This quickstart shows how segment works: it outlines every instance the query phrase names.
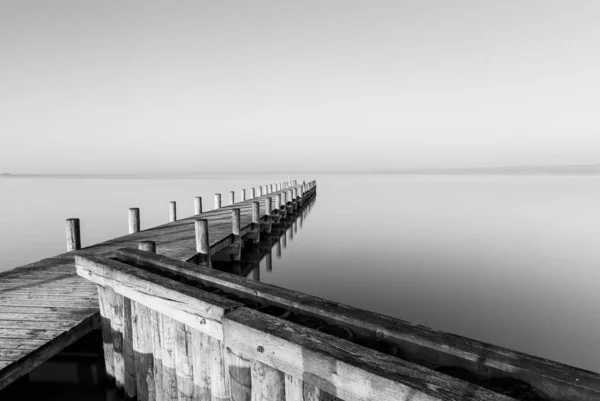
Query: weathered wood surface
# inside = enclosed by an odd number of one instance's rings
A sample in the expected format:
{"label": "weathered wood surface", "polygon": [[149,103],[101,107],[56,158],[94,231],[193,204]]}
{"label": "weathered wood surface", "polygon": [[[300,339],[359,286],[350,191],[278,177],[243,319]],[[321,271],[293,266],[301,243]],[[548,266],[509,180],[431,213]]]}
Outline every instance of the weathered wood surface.
{"label": "weathered wood surface", "polygon": [[[374,352],[358,345],[242,306],[224,315],[223,320],[226,346],[240,352],[252,361],[252,390],[254,395],[264,395],[266,386],[276,394],[283,390],[284,374],[289,374],[344,400],[379,400],[383,401],[402,400],[471,400],[508,401],[512,399],[491,391],[464,382],[397,358]],[[254,389],[254,379],[262,376],[259,390]],[[257,362],[275,369],[263,369]]]}
{"label": "weathered wood surface", "polygon": [[[97,289],[96,285],[76,275],[74,256],[81,252],[94,255],[111,256],[117,248],[137,246],[140,241],[156,241],[158,253],[182,260],[192,260],[196,253],[194,219],[203,218],[209,220],[210,251],[212,255],[236,241],[231,229],[231,207],[240,208],[240,236],[252,232],[252,202],[258,200],[264,205],[263,199],[254,197],[244,201],[145,230],[140,210],[131,211],[130,230],[134,233],[46,259],[0,273],[0,332],[13,331],[13,337],[0,337],[0,350],[31,350],[27,354],[3,352],[0,356],[0,389],[22,376],[70,344],[101,325]],[[71,249],[80,247],[73,235],[68,239]],[[14,331],[14,321],[26,322],[20,329],[25,331]],[[201,212],[201,199],[195,201],[194,213]],[[266,214],[263,206],[260,210],[260,218],[264,219]]]}

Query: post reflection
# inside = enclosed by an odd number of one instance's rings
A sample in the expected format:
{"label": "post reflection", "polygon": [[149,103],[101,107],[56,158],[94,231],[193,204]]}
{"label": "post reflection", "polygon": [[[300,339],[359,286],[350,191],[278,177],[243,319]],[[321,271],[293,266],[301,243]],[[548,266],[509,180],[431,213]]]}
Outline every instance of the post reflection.
{"label": "post reflection", "polygon": [[241,237],[241,248],[239,252],[234,254],[226,251],[218,253],[212,256],[213,268],[233,274],[255,280],[260,281],[261,266],[264,262],[264,268],[267,273],[273,272],[273,251],[278,259],[284,257],[288,241],[288,235],[291,242],[298,233],[298,226],[302,227],[303,222],[310,213],[312,206],[316,200],[316,192],[309,198],[304,200],[298,208],[292,210],[284,205],[273,211],[272,215],[264,218],[270,220],[270,229],[266,229],[266,225],[260,226],[259,240],[256,240],[256,229],[252,234]]}

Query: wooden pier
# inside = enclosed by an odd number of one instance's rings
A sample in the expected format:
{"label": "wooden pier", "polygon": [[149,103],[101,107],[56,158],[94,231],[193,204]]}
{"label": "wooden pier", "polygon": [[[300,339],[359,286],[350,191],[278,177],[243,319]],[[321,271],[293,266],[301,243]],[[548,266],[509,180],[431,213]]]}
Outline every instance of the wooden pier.
{"label": "wooden pier", "polygon": [[[246,199],[244,189],[238,202],[231,196],[229,205],[221,206],[219,202],[213,210],[202,212],[202,198],[194,198],[194,216],[177,221],[176,203],[169,203],[169,223],[144,230],[139,208],[129,209],[129,234],[106,242],[81,249],[79,219],[67,219],[67,248],[69,252],[8,271],[0,273],[0,389],[4,388],[91,331],[101,327],[102,321],[99,311],[103,308],[98,299],[99,287],[77,275],[74,262],[75,256],[82,253],[102,257],[112,257],[118,249],[125,247],[141,247],[180,261],[190,261],[208,266],[222,254],[227,254],[234,258],[242,252],[241,241],[248,239],[258,241],[267,237],[259,233],[286,223],[283,219],[288,213],[294,217],[314,195],[317,185],[313,182],[300,184],[295,181],[273,184],[259,196]],[[268,252],[264,249],[257,255],[248,255],[256,265],[262,255],[267,256]],[[275,214],[271,207],[273,199],[281,205]],[[240,268],[254,265],[240,259]],[[237,231],[232,230],[232,215],[236,218]],[[205,231],[200,234],[197,220],[201,220]],[[197,238],[203,235],[204,239],[200,243]]]}
{"label": "wooden pier", "polygon": [[[344,400],[410,401],[457,400],[482,401],[585,401],[600,400],[600,374],[591,372],[415,324],[260,282],[258,277],[246,278],[264,256],[269,268],[273,244],[278,253],[287,228],[286,215],[313,201],[317,185],[313,182],[286,188],[258,187],[258,197],[237,203],[230,193],[231,206],[221,207],[221,196],[215,196],[216,210],[179,221],[174,211],[171,223],[60,256],[60,261],[19,269],[24,275],[15,275],[14,294],[26,294],[16,283],[26,285],[30,277],[42,283],[28,294],[44,301],[31,304],[39,317],[27,320],[43,337],[44,344],[25,355],[16,352],[11,363],[0,370],[0,384],[13,380],[42,358],[39,351],[63,336],[98,326],[102,327],[106,372],[126,396],[142,401],[209,400],[259,401]],[[46,329],[35,325],[48,313],[60,318],[64,328]],[[131,231],[139,230],[139,211],[130,211]],[[70,245],[77,248],[77,223],[70,223]],[[57,307],[45,303],[47,298],[37,294],[53,294]],[[69,282],[63,285],[53,284],[52,273]],[[231,271],[214,268],[224,261]],[[68,260],[69,274],[58,268]],[[73,268],[84,281],[73,278]],[[19,345],[13,337],[6,344]],[[32,341],[23,334],[22,344]],[[71,296],[72,302],[56,294]]]}

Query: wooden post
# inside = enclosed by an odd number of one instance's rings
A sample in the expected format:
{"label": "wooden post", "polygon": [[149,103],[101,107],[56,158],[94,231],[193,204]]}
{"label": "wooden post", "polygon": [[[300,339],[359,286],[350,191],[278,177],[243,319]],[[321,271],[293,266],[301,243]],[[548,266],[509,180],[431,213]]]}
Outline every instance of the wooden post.
{"label": "wooden post", "polygon": [[274,189],[273,184],[269,184],[269,193],[275,192],[274,191]]}
{"label": "wooden post", "polygon": [[260,186],[258,188],[258,195],[259,197],[263,195],[263,188],[264,187]]}
{"label": "wooden post", "polygon": [[205,263],[207,267],[212,268],[210,253],[209,241],[208,226],[208,220],[204,219],[196,219],[195,222],[196,248],[199,258],[199,262]]}
{"label": "wooden post", "polygon": [[272,213],[272,198],[270,197],[266,197],[265,200],[265,214],[270,217]]}
{"label": "wooden post", "polygon": [[66,220],[66,243],[67,251],[71,251],[81,249],[80,226],[80,220],[77,218],[70,218]]}
{"label": "wooden post", "polygon": [[257,399],[252,398],[252,384],[251,361],[245,358],[239,353],[227,347],[227,356],[226,356],[228,375],[230,379],[231,393],[231,400],[240,401],[249,401],[254,400],[259,401]]}
{"label": "wooden post", "polygon": [[123,347],[124,369],[124,388],[126,396],[132,399],[136,397],[137,393],[137,376],[133,344],[133,331],[132,320],[131,301],[129,298],[123,297]]}
{"label": "wooden post", "polygon": [[265,185],[264,188],[264,193],[265,195],[269,193],[268,186],[269,185]]}
{"label": "wooden post", "polygon": [[175,201],[171,201],[169,204],[169,222],[173,222],[177,220],[176,203]]}
{"label": "wooden post", "polygon": [[149,252],[154,253],[156,253],[156,242],[152,241],[140,241],[138,244],[138,249]]}
{"label": "wooden post", "polygon": [[263,363],[256,360],[251,360],[252,400],[271,401],[285,401],[285,377],[284,373]]}
{"label": "wooden post", "polygon": [[177,401],[178,399],[177,377],[176,366],[176,334],[177,328],[176,321],[166,315],[160,314],[161,325],[160,328],[160,334],[162,341],[162,367],[163,393],[161,397],[156,397],[161,401]]}
{"label": "wooden post", "polygon": [[241,209],[237,208],[232,209],[232,233],[234,237],[233,244],[238,246],[238,250],[237,254],[231,256],[234,261],[241,261],[242,245],[243,243],[240,236],[241,224]]}
{"label": "wooden post", "polygon": [[254,232],[255,230],[256,236],[253,242],[257,245],[260,241],[260,205],[258,201],[254,201],[252,204],[252,222],[255,227]]}
{"label": "wooden post", "polygon": [[255,198],[256,196],[256,189],[257,188],[253,187],[251,189],[251,198]]}
{"label": "wooden post", "polygon": [[177,385],[178,401],[194,401],[194,396],[193,361],[192,338],[191,328],[181,322],[173,321],[175,324],[175,359],[176,381]]}
{"label": "wooden post", "polygon": [[[152,325],[152,315],[156,313],[149,308],[136,302],[131,301],[131,319],[133,331],[133,345],[135,361],[137,396],[139,401],[158,401],[156,394],[155,372],[153,336],[153,330],[160,330]],[[142,241],[138,243],[138,249],[156,254],[156,243],[153,241]]]}
{"label": "wooden post", "polygon": [[292,189],[288,189],[287,194],[287,203],[289,203],[289,207],[292,211],[293,209],[293,201],[294,201],[292,193]]}
{"label": "wooden post", "polygon": [[137,232],[141,231],[140,230],[140,213],[139,208],[130,208],[129,211],[129,234]]}
{"label": "wooden post", "polygon": [[225,359],[226,351],[221,341],[192,328],[191,330],[192,337],[193,377],[195,390],[194,395],[194,400],[207,400],[222,401],[237,400],[231,397],[230,378]]}
{"label": "wooden post", "polygon": [[281,205],[281,195],[279,192],[275,197],[275,209],[279,211],[280,213]]}
{"label": "wooden post", "polygon": [[98,285],[97,288],[98,292],[99,308],[101,316],[101,330],[103,342],[103,346],[105,366],[106,374],[110,380],[114,380],[115,376],[114,371],[114,365],[113,342],[111,324],[112,314],[110,302],[110,294],[107,296],[107,292],[112,290]]}
{"label": "wooden post", "polygon": [[217,209],[221,208],[221,194],[219,193],[215,193],[214,198],[214,204],[215,204],[214,208]]}
{"label": "wooden post", "polygon": [[195,197],[194,200],[194,213],[195,215],[203,213],[202,212],[202,198],[200,197]]}
{"label": "wooden post", "polygon": [[230,205],[233,205],[235,202],[235,193],[234,191],[230,191]]}
{"label": "wooden post", "polygon": [[241,201],[245,201],[246,199],[246,189],[241,189]]}
{"label": "wooden post", "polygon": [[235,236],[240,236],[241,222],[241,209],[237,208],[233,209],[232,210],[232,234]]}

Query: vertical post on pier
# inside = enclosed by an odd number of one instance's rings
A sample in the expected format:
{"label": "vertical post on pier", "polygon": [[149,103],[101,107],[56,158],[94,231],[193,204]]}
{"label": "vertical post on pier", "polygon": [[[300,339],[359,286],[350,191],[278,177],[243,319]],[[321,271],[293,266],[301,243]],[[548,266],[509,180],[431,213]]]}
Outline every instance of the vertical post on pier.
{"label": "vertical post on pier", "polygon": [[195,197],[194,200],[194,214],[197,215],[202,213],[202,198],[200,197]]}
{"label": "vertical post on pier", "polygon": [[217,209],[221,208],[221,194],[219,193],[215,193],[214,196],[214,208]]}
{"label": "vertical post on pier", "polygon": [[137,232],[141,231],[140,230],[140,213],[139,208],[130,208],[129,211],[129,234]]}
{"label": "vertical post on pier", "polygon": [[267,233],[270,233],[272,228],[272,222],[271,218],[272,214],[272,199],[271,197],[267,197],[266,199],[265,197],[265,213],[267,217]]}
{"label": "vertical post on pier", "polygon": [[71,251],[81,249],[80,226],[80,220],[77,218],[70,218],[66,220],[66,243],[67,251]]}
{"label": "vertical post on pier", "polygon": [[294,208],[294,199],[292,193],[293,193],[292,189],[288,189],[287,192],[287,203],[290,210],[293,210]]}
{"label": "vertical post on pier", "polygon": [[177,362],[176,357],[176,344],[177,328],[176,321],[170,317],[163,314],[159,314],[160,326],[160,335],[162,346],[161,354],[162,366],[162,395],[157,395],[157,400],[176,401],[178,400],[177,374],[176,367]]}
{"label": "vertical post on pier", "polygon": [[138,249],[141,250],[153,253],[156,253],[156,242],[147,240],[148,241],[140,241],[138,244]]}
{"label": "vertical post on pier", "polygon": [[280,235],[277,239],[276,250],[276,256],[278,259],[281,258],[281,242],[281,237]]}
{"label": "vertical post on pier", "polygon": [[177,400],[182,401],[192,401],[194,398],[193,360],[192,328],[180,322],[172,320],[174,326],[175,336],[175,350],[174,354],[177,389]]}
{"label": "vertical post on pier", "polygon": [[230,205],[233,205],[235,202],[235,193],[234,191],[230,191]]}
{"label": "vertical post on pier", "polygon": [[101,318],[101,329],[103,344],[103,348],[106,374],[110,380],[115,380],[115,375],[114,360],[113,341],[111,324],[112,318],[112,312],[110,300],[114,297],[110,292],[115,293],[110,289],[97,284],[99,307]]}
{"label": "vertical post on pier", "polygon": [[208,220],[204,219],[196,219],[195,222],[196,249],[198,253],[198,262],[206,264],[207,267],[212,268],[210,253],[209,241],[208,226]]}
{"label": "vertical post on pier", "polygon": [[263,188],[262,186],[258,186],[258,196],[262,196],[263,194]]}
{"label": "vertical post on pier", "polygon": [[[135,362],[137,397],[139,401],[153,401],[157,400],[156,393],[154,352],[153,339],[153,332],[161,328],[152,326],[152,314],[158,313],[137,302],[131,301],[131,318],[133,333],[133,346]],[[138,243],[138,249],[156,254],[156,243],[153,241],[142,241]]]}
{"label": "vertical post on pier", "polygon": [[275,210],[279,211],[277,212],[280,213],[281,213],[281,195],[279,192],[275,197]]}
{"label": "vertical post on pier", "polygon": [[258,201],[254,201],[252,204],[252,218],[254,237],[253,243],[257,245],[260,241],[260,216],[259,212],[260,208],[260,205]]}
{"label": "vertical post on pier", "polygon": [[242,247],[242,243],[240,235],[241,229],[241,209],[237,208],[232,209],[232,229],[233,241],[232,245],[237,246],[238,249],[236,254],[232,255],[232,259],[235,261],[240,261],[241,259]]}
{"label": "vertical post on pier", "polygon": [[253,187],[251,189],[251,198],[256,198],[256,189],[257,188]]}
{"label": "vertical post on pier", "polygon": [[241,201],[245,201],[246,199],[246,189],[241,189]]}
{"label": "vertical post on pier", "polygon": [[175,201],[171,201],[169,204],[169,222],[173,222],[177,220],[176,203]]}

